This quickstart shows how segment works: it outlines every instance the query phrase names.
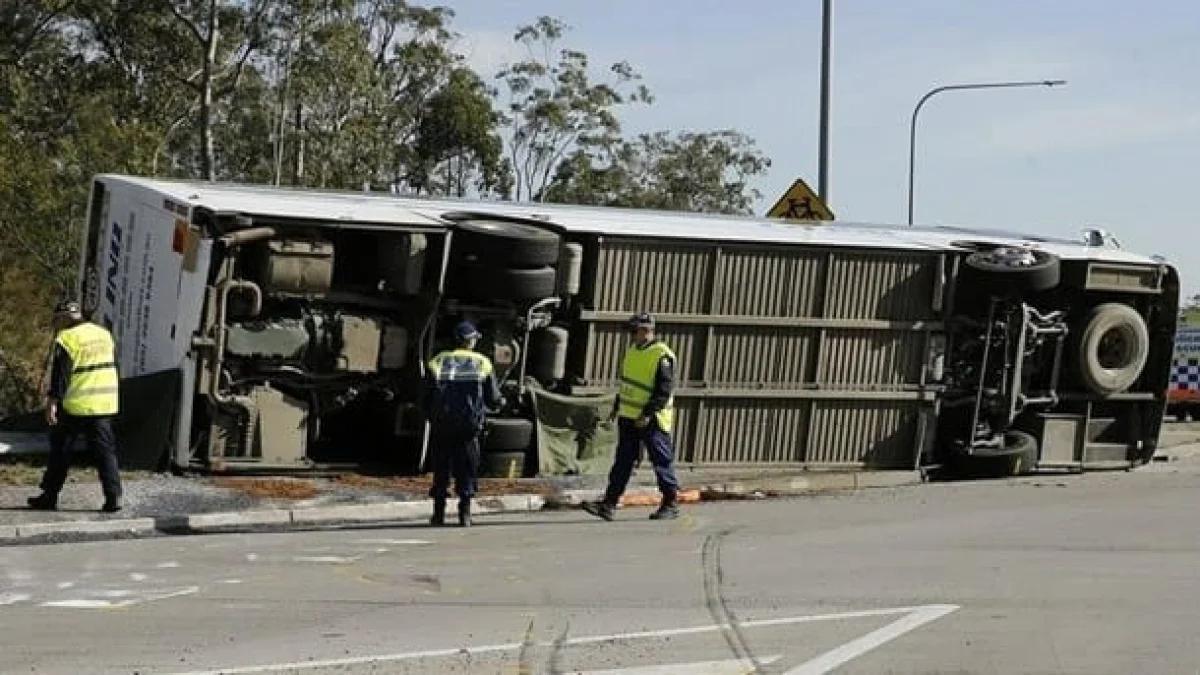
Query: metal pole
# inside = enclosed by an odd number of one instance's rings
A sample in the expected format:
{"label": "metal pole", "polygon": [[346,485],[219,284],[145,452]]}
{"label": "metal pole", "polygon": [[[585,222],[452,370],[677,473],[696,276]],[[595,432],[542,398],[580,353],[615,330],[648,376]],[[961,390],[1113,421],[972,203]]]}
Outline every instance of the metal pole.
{"label": "metal pole", "polygon": [[940,86],[929,91],[920,98],[913,110],[910,123],[910,137],[908,183],[908,209],[907,222],[910,227],[913,223],[916,134],[918,115],[923,105],[933,96],[944,91],[1044,86],[1049,87],[1067,84],[1065,80],[1043,80],[1039,81],[1024,81],[962,84]]}
{"label": "metal pole", "polygon": [[822,37],[820,87],[820,101],[818,175],[818,195],[822,202],[828,204],[828,164],[829,140],[830,75],[832,0],[823,0],[822,7]]}

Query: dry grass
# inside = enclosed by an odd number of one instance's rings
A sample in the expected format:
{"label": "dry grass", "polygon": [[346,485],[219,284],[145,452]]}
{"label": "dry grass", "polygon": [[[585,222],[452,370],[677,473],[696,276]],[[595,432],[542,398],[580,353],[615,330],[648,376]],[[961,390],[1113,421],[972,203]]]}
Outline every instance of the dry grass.
{"label": "dry grass", "polygon": [[[369,489],[423,495],[428,493],[432,483],[432,476],[371,476],[359,474],[343,474],[334,479],[335,484],[350,488]],[[479,496],[522,494],[535,494],[548,497],[556,493],[556,489],[547,483],[533,479],[519,480],[515,479],[479,478]]]}
{"label": "dry grass", "polygon": [[283,478],[257,478],[217,477],[209,480],[214,485],[220,487],[242,492],[256,498],[269,499],[308,499],[316,496],[319,491],[312,481],[303,479]]}

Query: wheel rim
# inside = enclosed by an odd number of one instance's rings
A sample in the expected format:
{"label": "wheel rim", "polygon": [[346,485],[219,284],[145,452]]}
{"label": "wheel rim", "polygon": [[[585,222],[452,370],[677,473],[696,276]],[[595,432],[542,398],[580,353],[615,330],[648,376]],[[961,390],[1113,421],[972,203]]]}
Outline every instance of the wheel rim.
{"label": "wheel rim", "polygon": [[1016,247],[999,247],[984,254],[984,259],[997,266],[1013,268],[1028,268],[1036,265],[1038,261],[1034,252],[1028,249]]}
{"label": "wheel rim", "polygon": [[1100,338],[1097,344],[1097,361],[1101,367],[1107,370],[1116,370],[1126,367],[1132,363],[1135,350],[1134,346],[1136,338],[1131,328],[1127,326],[1116,326],[1105,332]]}

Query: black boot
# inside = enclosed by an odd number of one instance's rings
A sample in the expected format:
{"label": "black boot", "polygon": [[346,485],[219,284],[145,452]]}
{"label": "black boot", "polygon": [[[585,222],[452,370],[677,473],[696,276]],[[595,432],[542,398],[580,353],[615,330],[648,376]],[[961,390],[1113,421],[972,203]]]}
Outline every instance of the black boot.
{"label": "black boot", "polygon": [[458,507],[458,513],[459,525],[462,527],[469,527],[472,525],[471,516],[471,500],[468,498],[460,499]]}
{"label": "black boot", "polygon": [[433,526],[443,526],[445,521],[446,502],[444,498],[440,499],[435,499],[433,509],[433,513],[429,523]]}
{"label": "black boot", "polygon": [[115,513],[121,511],[122,509],[119,498],[115,497],[107,497],[101,509],[105,513]]}
{"label": "black boot", "polygon": [[652,520],[672,520],[679,517],[679,511],[677,503],[677,496],[673,493],[664,493],[662,501],[658,509],[648,517]]}
{"label": "black boot", "polygon": [[52,511],[57,509],[57,495],[52,495],[47,493],[43,493],[35,497],[28,498],[27,502],[30,508],[34,510],[39,510]]}
{"label": "black boot", "polygon": [[582,508],[585,512],[603,519],[607,521],[612,521],[615,516],[615,506],[610,502],[602,499],[583,503]]}

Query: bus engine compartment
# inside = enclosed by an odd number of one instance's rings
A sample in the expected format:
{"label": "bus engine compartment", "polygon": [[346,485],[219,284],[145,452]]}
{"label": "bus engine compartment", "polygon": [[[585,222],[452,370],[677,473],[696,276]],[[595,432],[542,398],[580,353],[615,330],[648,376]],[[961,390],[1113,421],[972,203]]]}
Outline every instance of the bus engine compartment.
{"label": "bus engine compartment", "polygon": [[451,347],[450,331],[459,320],[473,320],[484,335],[477,348],[493,360],[507,407],[493,412],[487,435],[491,449],[524,451],[533,437],[533,423],[523,411],[522,396],[527,376],[550,385],[565,375],[566,329],[552,325],[552,312],[579,287],[579,246],[564,246],[559,235],[521,223],[459,217],[452,235],[437,229],[333,227],[240,216],[234,228],[214,222],[221,254],[212,265],[201,336],[195,339],[202,403],[193,410],[192,463],[211,469],[261,468],[282,469],[376,463],[404,472],[419,472],[425,428],[420,407],[425,361],[440,349]]}

